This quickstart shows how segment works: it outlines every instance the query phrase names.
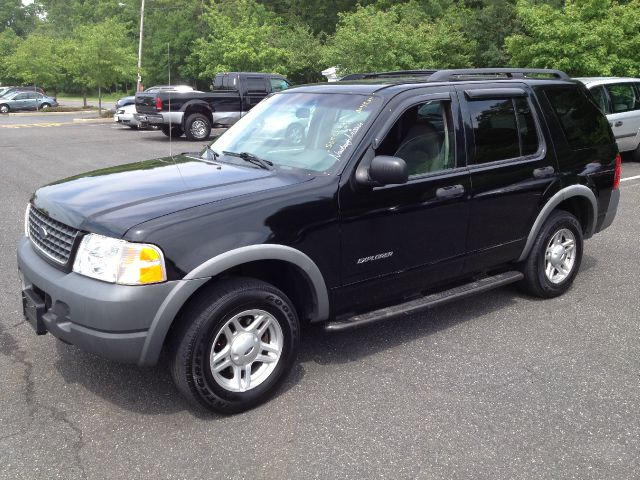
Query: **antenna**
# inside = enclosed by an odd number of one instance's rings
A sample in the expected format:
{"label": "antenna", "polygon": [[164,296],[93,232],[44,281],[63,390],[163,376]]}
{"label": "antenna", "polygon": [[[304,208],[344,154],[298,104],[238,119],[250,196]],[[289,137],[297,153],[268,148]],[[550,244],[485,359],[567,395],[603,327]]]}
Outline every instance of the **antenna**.
{"label": "antenna", "polygon": [[170,60],[170,45],[171,44],[167,43],[167,48],[168,80],[168,87],[169,85],[168,94],[168,99],[169,105],[168,109],[169,119],[169,145],[170,155],[172,158],[172,134],[173,130],[172,126],[171,107],[171,83]]}

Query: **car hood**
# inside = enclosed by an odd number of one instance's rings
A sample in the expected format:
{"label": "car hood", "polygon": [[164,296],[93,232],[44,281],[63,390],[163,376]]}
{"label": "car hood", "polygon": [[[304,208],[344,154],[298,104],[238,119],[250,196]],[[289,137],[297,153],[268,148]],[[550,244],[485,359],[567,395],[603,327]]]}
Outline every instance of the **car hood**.
{"label": "car hood", "polygon": [[121,237],[133,226],[158,217],[205,204],[300,183],[312,179],[310,176],[257,169],[251,166],[212,163],[185,154],[103,169],[64,179],[38,189],[32,197],[32,204],[53,219],[78,229],[110,236]]}

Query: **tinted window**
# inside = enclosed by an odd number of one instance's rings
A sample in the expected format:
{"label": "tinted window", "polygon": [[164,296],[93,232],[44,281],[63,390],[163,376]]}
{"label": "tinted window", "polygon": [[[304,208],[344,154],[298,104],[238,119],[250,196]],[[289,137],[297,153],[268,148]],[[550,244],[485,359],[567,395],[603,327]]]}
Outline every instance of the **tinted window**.
{"label": "tinted window", "polygon": [[570,147],[574,150],[611,142],[610,129],[606,118],[599,110],[594,102],[580,89],[576,87],[555,87],[545,89],[545,94],[551,105],[560,123],[566,139]]}
{"label": "tinted window", "polygon": [[455,168],[455,144],[452,125],[450,102],[437,100],[423,103],[413,106],[404,112],[391,129],[380,146],[376,151],[376,155],[392,155],[404,159],[407,164],[409,175],[416,176],[447,169]]}
{"label": "tinted window", "polygon": [[223,76],[224,75],[216,75],[214,78],[213,87],[214,89],[218,89],[222,88]]}
{"label": "tinted window", "polygon": [[247,91],[252,92],[266,92],[265,83],[263,78],[257,77],[247,77],[246,82],[247,80]]}
{"label": "tinted window", "polygon": [[607,85],[607,89],[611,100],[612,113],[618,113],[640,109],[640,102],[636,91],[632,83],[625,83],[623,84],[619,84]]}
{"label": "tinted window", "polygon": [[609,113],[608,100],[606,92],[603,86],[597,86],[590,89],[590,93],[591,93],[596,104],[600,109],[604,113]]}
{"label": "tinted window", "polygon": [[272,91],[275,92],[284,90],[288,88],[289,88],[289,84],[285,80],[276,78],[272,78],[270,79],[271,87]]}
{"label": "tinted window", "polygon": [[521,145],[521,155],[525,156],[534,154],[538,151],[539,145],[538,133],[535,122],[528,100],[525,98],[520,97],[514,99],[517,115],[517,121]]}
{"label": "tinted window", "polygon": [[514,158],[520,156],[518,128],[512,99],[472,101],[468,103],[471,114],[475,143],[475,164]]}

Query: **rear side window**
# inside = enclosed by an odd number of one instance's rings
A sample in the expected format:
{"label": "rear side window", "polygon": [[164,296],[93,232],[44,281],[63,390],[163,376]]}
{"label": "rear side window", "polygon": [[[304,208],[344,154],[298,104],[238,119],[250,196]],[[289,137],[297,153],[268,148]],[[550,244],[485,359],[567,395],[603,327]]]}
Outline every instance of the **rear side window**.
{"label": "rear side window", "polygon": [[247,92],[258,92],[262,93],[267,91],[266,90],[264,79],[260,77],[247,77]]}
{"label": "rear side window", "polygon": [[606,118],[591,99],[577,87],[553,87],[545,90],[545,94],[551,105],[560,123],[566,139],[571,149],[576,150],[586,148],[611,142],[610,129]]}
{"label": "rear side window", "polygon": [[607,89],[611,100],[612,113],[620,113],[640,109],[640,101],[638,98],[637,92],[632,83],[624,83],[618,84],[607,85]]}
{"label": "rear side window", "polygon": [[533,154],[538,151],[539,140],[535,121],[528,100],[524,98],[496,99],[469,101],[468,105],[471,115],[475,144],[474,164],[480,164],[520,157]]}

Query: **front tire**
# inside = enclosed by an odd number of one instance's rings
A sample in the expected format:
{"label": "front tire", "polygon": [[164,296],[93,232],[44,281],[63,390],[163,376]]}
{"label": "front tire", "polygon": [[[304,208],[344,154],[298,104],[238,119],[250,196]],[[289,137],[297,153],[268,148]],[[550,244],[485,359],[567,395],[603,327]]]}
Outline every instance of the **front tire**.
{"label": "front tire", "polygon": [[41,104],[40,109],[43,110],[48,110],[46,109],[50,108],[50,104],[46,103],[42,103],[44,104]]}
{"label": "front tire", "polygon": [[563,294],[569,289],[577,274],[580,266],[583,252],[583,239],[581,225],[575,216],[568,212],[561,210],[556,210],[549,217],[540,230],[529,255],[523,265],[524,279],[520,282],[523,289],[530,294],[543,298],[552,298]]}
{"label": "front tire", "polygon": [[170,346],[172,357],[171,372],[177,388],[185,398],[212,411],[226,414],[242,412],[262,403],[272,396],[293,365],[297,354],[299,339],[299,322],[293,305],[286,295],[271,285],[261,281],[245,278],[225,279],[200,296],[178,319],[179,325],[173,333]]}
{"label": "front tire", "polygon": [[199,113],[195,113],[188,116],[185,123],[185,129],[186,136],[189,141],[202,141],[208,139],[210,135],[212,126],[210,120],[204,115]]}

